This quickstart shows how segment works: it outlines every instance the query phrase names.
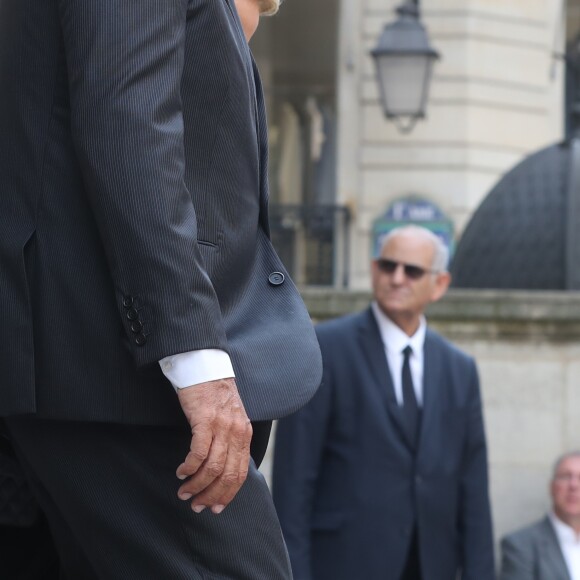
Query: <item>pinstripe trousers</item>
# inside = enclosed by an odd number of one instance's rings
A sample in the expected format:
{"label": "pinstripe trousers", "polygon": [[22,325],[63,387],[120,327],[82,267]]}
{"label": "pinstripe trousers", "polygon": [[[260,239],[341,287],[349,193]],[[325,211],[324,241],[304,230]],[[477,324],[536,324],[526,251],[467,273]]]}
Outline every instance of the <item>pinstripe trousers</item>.
{"label": "pinstripe trousers", "polygon": [[45,420],[28,417],[20,417],[6,420],[16,450],[26,470],[34,491],[48,518],[67,578],[71,580],[149,580],[289,580],[291,576],[289,560],[267,485],[252,460],[248,478],[236,497],[223,513],[216,516],[207,510],[195,515],[189,504],[176,498],[179,484],[174,472],[189,449],[190,433],[188,428],[116,425]]}

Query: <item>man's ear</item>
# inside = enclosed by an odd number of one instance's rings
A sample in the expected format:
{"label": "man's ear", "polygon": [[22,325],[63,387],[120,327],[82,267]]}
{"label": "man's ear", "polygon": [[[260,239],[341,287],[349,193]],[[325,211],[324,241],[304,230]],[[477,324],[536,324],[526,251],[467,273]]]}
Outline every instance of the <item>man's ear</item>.
{"label": "man's ear", "polygon": [[442,298],[448,289],[450,285],[451,281],[451,274],[448,272],[443,272],[436,275],[435,285],[434,286],[431,297],[431,301],[435,302]]}
{"label": "man's ear", "polygon": [[375,288],[379,274],[378,269],[378,267],[376,263],[376,259],[373,259],[370,264],[371,280],[372,287]]}

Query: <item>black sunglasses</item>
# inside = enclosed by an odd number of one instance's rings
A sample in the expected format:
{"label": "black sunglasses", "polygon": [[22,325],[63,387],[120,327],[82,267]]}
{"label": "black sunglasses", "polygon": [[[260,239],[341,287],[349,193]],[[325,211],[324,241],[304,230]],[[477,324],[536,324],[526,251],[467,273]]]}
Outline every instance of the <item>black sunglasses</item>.
{"label": "black sunglasses", "polygon": [[386,274],[393,274],[400,264],[402,266],[406,277],[413,280],[417,280],[424,276],[427,272],[432,273],[438,273],[438,270],[427,269],[419,266],[396,261],[385,258],[377,258],[375,261],[380,271]]}

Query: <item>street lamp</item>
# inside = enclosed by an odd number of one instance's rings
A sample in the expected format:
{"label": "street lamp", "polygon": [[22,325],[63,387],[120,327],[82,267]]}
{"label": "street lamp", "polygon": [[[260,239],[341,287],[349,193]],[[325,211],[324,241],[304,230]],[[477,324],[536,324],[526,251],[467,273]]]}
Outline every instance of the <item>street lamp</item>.
{"label": "street lamp", "polygon": [[419,20],[418,0],[407,0],[396,9],[398,16],[394,21],[386,25],[379,39],[378,44],[371,54],[375,61],[383,109],[386,117],[394,121],[401,132],[406,133],[410,132],[419,118],[424,118],[433,64],[439,57],[438,52],[430,45],[426,30]]}

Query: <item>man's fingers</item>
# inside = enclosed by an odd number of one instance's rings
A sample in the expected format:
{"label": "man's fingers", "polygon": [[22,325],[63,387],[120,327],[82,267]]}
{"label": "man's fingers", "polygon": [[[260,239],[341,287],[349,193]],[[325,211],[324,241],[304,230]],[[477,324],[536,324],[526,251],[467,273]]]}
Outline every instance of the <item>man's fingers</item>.
{"label": "man's fingers", "polygon": [[209,506],[214,513],[220,513],[234,498],[247,478],[250,458],[251,424],[244,428],[243,432],[239,432],[231,439],[225,464],[222,473],[196,496],[192,502],[192,508],[198,512],[203,507]]}
{"label": "man's fingers", "polygon": [[[186,500],[198,494],[208,487],[213,481],[222,475],[225,466],[228,453],[228,443],[227,438],[222,435],[218,435],[213,440],[208,454],[204,462],[179,489],[178,494],[179,497]],[[194,444],[195,434],[192,440],[192,448]]]}
{"label": "man's fingers", "polygon": [[213,437],[211,430],[206,426],[199,425],[192,432],[192,439],[189,452],[184,461],[177,469],[176,474],[179,479],[185,479],[195,474],[206,460],[210,452]]}

